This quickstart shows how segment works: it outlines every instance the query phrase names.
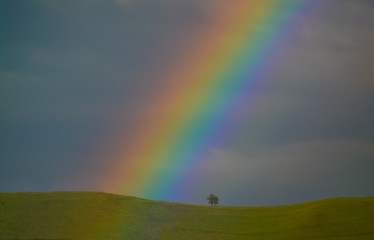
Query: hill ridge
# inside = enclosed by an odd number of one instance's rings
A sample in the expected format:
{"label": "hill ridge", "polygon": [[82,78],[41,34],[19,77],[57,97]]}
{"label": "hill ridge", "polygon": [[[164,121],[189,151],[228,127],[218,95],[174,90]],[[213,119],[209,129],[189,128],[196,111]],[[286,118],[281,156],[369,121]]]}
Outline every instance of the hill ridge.
{"label": "hill ridge", "polygon": [[83,239],[87,240],[116,239],[212,239],[307,239],[356,239],[365,240],[374,239],[374,197],[343,197],[324,199],[289,205],[267,206],[218,206],[214,207],[190,204],[150,200],[135,197],[99,192],[87,192],[58,191],[54,192],[26,192],[0,193],[0,239]]}

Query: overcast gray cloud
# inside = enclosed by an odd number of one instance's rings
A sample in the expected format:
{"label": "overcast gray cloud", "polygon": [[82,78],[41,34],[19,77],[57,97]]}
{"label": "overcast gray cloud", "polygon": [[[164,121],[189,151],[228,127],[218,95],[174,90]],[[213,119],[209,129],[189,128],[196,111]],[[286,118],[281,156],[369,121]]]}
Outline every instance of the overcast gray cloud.
{"label": "overcast gray cloud", "polygon": [[[222,149],[214,149],[211,153],[211,160],[207,161],[202,172],[204,176],[203,189],[210,189],[217,192],[223,192],[222,200],[231,203],[232,199],[237,199],[237,203],[245,205],[248,201],[257,204],[274,204],[307,201],[313,199],[341,196],[360,195],[370,195],[374,186],[374,180],[372,172],[374,165],[374,146],[372,142],[347,141],[341,140],[339,141],[316,141],[302,142],[270,148],[259,154],[252,156],[245,156]],[[289,196],[294,196],[291,202]],[[196,195],[205,193],[200,191]]]}
{"label": "overcast gray cloud", "polygon": [[[138,121],[149,101],[164,83],[163,75],[186,49],[193,49],[190,40],[203,29],[207,29],[215,23],[215,11],[225,11],[227,1],[148,0],[78,1],[41,0],[33,1],[21,0],[17,1],[3,0],[0,16],[0,38],[2,55],[0,59],[1,94],[1,116],[0,189],[7,191],[41,191],[65,189],[84,190],[98,190],[91,184],[103,165],[109,160],[96,153],[114,150],[118,142]],[[262,80],[253,82],[239,118],[232,120],[232,132],[219,145],[211,147],[211,155],[202,163],[204,170],[196,173],[200,182],[186,202],[203,203],[206,194],[213,192],[220,195],[224,204],[269,204],[286,203],[338,196],[374,195],[373,179],[370,174],[373,170],[374,112],[372,105],[374,101],[374,47],[374,5],[372,1],[358,0],[315,0],[311,10],[295,18],[294,30],[289,32],[284,43],[278,50],[278,56]]]}
{"label": "overcast gray cloud", "polygon": [[369,67],[374,57],[373,45],[374,39],[374,11],[373,4],[368,1],[329,1],[329,9],[322,11],[318,11],[310,23],[301,17],[299,30],[291,39],[293,46],[282,53],[282,60],[268,77],[265,84],[257,83],[248,101],[248,115],[241,120],[242,127],[237,129],[230,140],[231,148],[215,150],[205,176],[211,176],[208,189],[216,187],[216,179],[225,179],[222,184],[223,192],[230,193],[243,200],[264,203],[288,202],[288,196],[292,195],[299,201],[317,198],[352,195],[371,195],[374,188],[374,180],[371,176],[373,171],[373,132],[374,112],[372,106],[374,95],[373,68]]}
{"label": "overcast gray cloud", "polygon": [[[345,4],[337,4],[325,11],[314,16],[313,21],[303,25],[291,40],[293,46],[282,53],[282,58],[266,81],[255,84],[254,92],[248,101],[248,114],[243,123],[246,127],[241,128],[235,136],[240,139],[238,145],[247,135],[247,140],[259,147],[258,144],[272,144],[273,140],[289,142],[314,139],[338,139],[355,138],[372,140],[374,113],[370,104],[374,99],[374,83],[372,79],[374,72],[369,65],[374,55],[372,45],[374,38],[373,30],[374,20],[372,16],[373,9],[372,5],[365,5],[365,12],[356,17],[354,7],[346,7],[360,5],[346,0]],[[342,43],[340,32],[346,32],[347,38],[346,42]],[[360,21],[359,25],[351,20],[352,15]],[[243,128],[247,129],[243,133]]]}

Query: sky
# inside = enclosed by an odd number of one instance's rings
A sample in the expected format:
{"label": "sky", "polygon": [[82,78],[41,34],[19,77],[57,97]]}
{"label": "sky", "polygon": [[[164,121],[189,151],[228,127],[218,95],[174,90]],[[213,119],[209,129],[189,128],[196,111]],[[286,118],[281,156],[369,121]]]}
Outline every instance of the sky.
{"label": "sky", "polygon": [[[213,27],[217,21],[215,12],[227,7],[236,1],[216,0],[22,0],[0,0],[0,191],[109,191],[99,184],[105,168],[116,164],[111,155],[134,137],[134,130],[157,93],[167,88],[164,77],[185,54],[186,49],[194,49],[193,40],[196,35]],[[313,9],[293,18],[293,30],[287,32],[286,41],[262,79],[252,83],[240,116],[224,140],[208,147],[209,161],[202,162],[194,178],[199,179],[191,194],[182,202],[206,204],[205,197],[211,193],[218,195],[223,205],[261,205],[288,204],[325,198],[347,196],[374,196],[374,46],[374,2],[369,0],[313,0]]]}

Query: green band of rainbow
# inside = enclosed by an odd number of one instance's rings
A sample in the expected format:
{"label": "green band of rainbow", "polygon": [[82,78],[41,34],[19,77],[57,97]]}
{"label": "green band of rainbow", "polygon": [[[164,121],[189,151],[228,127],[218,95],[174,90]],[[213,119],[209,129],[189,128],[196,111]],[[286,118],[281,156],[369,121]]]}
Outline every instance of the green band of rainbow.
{"label": "green band of rainbow", "polygon": [[196,37],[193,50],[183,56],[183,63],[165,74],[167,81],[165,89],[154,102],[150,103],[146,119],[140,123],[132,144],[125,143],[124,149],[119,152],[116,157],[116,164],[111,172],[105,187],[108,191],[121,193],[154,199],[180,200],[190,189],[194,179],[194,171],[217,141],[222,141],[234,126],[229,125],[230,119],[242,110],[241,105],[246,99],[252,81],[260,81],[275,57],[277,48],[282,48],[288,32],[292,30],[293,22],[307,7],[307,0],[236,0],[227,2],[225,7],[218,11],[214,26],[201,33]]}

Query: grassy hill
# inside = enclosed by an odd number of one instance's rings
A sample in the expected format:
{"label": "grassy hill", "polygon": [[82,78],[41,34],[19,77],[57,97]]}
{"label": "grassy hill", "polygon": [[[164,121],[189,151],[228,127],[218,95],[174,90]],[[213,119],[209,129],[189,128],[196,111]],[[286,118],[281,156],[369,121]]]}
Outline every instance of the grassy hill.
{"label": "grassy hill", "polygon": [[272,240],[322,239],[335,240],[346,240],[350,239],[369,240],[374,239],[374,197],[362,198],[343,198],[323,200],[294,205],[270,207],[214,207],[180,204],[145,200],[131,197],[100,193],[63,192],[53,193],[0,193],[0,239],[80,239],[84,240],[97,239],[109,240],[130,239],[154,240],[158,239],[187,240],[251,239]]}

